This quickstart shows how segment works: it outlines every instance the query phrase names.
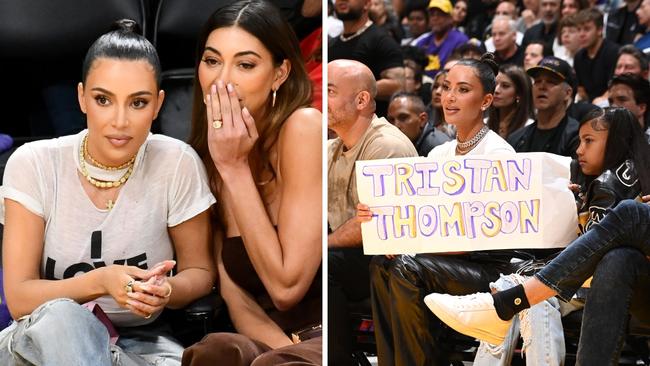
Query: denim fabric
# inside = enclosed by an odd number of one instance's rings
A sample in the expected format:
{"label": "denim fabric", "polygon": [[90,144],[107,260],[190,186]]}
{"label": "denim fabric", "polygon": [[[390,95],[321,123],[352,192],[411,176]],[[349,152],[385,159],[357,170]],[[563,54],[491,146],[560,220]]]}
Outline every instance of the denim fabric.
{"label": "denim fabric", "polygon": [[7,328],[0,332],[0,365],[85,365],[92,366],[111,365],[111,353],[109,349],[109,337],[108,332],[104,326],[92,313],[70,299],[57,299],[42,304],[29,315],[13,323]]}
{"label": "denim fabric", "polygon": [[[564,364],[565,352],[565,346],[563,330],[558,299],[552,298],[529,308],[527,317],[529,333],[524,346],[527,366],[560,366]],[[474,366],[510,366],[513,352],[518,342],[520,331],[520,316],[515,316],[511,327],[502,344],[497,346],[489,345],[481,340],[474,362]],[[512,277],[501,274],[499,279],[490,285],[491,289],[502,291],[516,286],[519,282],[515,281]]]}
{"label": "denim fabric", "polygon": [[564,249],[558,256],[535,275],[539,280],[558,293],[559,297],[567,302],[578,289],[595,271],[599,263],[606,254],[613,249],[624,246],[637,248],[646,255],[650,255],[650,205],[644,204],[630,200],[624,200],[612,210],[608,210],[608,212],[602,220]]}
{"label": "denim fabric", "polygon": [[182,355],[184,348],[180,343],[170,336],[171,330],[166,324],[159,321],[147,325],[135,327],[124,327],[118,328],[119,338],[116,346],[111,347],[114,366],[135,366],[144,365],[167,366],[177,366],[181,364]]}
{"label": "denim fabric", "polygon": [[119,328],[120,336],[117,346],[109,346],[109,335],[104,325],[89,311],[70,299],[55,299],[42,304],[29,315],[13,323],[0,333],[0,365],[14,366],[33,365],[86,365],[91,366],[112,365],[116,366],[155,365],[174,366],[180,364],[183,347],[169,338],[151,332],[158,325],[151,325],[129,329]]}
{"label": "denim fabric", "polygon": [[[597,266],[584,309],[581,327],[581,333],[577,356],[577,365],[617,365],[623,344],[625,340],[630,316],[630,311],[637,319],[647,322],[650,318],[650,294],[647,290],[650,286],[650,264],[645,255],[637,249],[626,247],[614,249],[607,253]],[[606,330],[607,336],[603,336],[603,330]]]}

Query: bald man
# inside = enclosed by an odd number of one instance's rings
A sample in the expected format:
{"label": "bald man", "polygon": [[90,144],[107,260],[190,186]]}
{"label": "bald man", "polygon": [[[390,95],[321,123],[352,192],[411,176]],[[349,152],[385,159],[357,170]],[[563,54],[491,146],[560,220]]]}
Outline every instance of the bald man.
{"label": "bald man", "polygon": [[357,160],[366,160],[417,156],[417,152],[408,137],[384,119],[376,117],[374,98],[377,92],[375,77],[368,67],[356,61],[340,59],[328,63],[328,127],[334,131],[338,137],[328,141],[328,223],[331,232],[328,236],[328,264],[329,361],[330,365],[355,365],[352,355],[352,337],[348,309],[348,302],[357,302],[369,297],[369,277],[368,268],[370,257],[363,255],[360,225],[355,219],[358,200],[354,165]]}

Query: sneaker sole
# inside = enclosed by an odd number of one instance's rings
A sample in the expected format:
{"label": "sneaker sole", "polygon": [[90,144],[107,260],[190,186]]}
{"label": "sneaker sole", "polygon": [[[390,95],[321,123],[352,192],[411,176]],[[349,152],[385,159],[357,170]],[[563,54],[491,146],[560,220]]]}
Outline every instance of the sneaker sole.
{"label": "sneaker sole", "polygon": [[463,324],[457,323],[456,319],[443,308],[438,306],[434,300],[432,295],[428,295],[423,299],[428,308],[442,321],[453,329],[460,333],[482,340],[494,345],[498,345],[504,342],[504,338],[497,337],[490,333],[473,328],[467,327]]}

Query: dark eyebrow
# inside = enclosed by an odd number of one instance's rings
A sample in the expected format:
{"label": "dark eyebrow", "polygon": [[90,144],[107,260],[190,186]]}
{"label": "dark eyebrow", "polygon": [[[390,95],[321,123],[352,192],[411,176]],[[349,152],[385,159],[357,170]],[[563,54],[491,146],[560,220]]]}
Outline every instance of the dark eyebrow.
{"label": "dark eyebrow", "polygon": [[[105,89],[98,87],[97,87],[90,89],[93,91],[97,91],[106,94],[110,96],[114,96],[114,93],[111,92]],[[148,91],[139,91],[128,95],[131,97],[139,96],[144,95],[150,95],[148,96],[154,95],[150,92]]]}
{"label": "dark eyebrow", "polygon": [[[259,54],[253,51],[249,50],[245,51],[244,51],[236,53],[235,56],[236,57],[248,55],[253,55],[259,58],[262,58]],[[206,46],[204,50],[204,51],[208,50],[218,55],[221,55],[221,53],[217,50],[209,46]]]}

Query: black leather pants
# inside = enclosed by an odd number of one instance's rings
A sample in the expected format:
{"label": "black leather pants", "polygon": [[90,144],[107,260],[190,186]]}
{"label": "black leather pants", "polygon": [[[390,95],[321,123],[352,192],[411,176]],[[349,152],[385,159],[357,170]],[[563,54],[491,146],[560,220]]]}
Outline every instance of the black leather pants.
{"label": "black leather pants", "polygon": [[341,249],[328,249],[328,256],[328,364],[334,366],[355,366],[356,362],[351,355],[353,351],[352,326],[348,308],[350,303],[359,301],[369,297],[369,276],[368,267],[371,256],[365,256],[361,248],[343,248]]}
{"label": "black leather pants", "polygon": [[449,365],[445,352],[438,341],[447,328],[431,313],[423,302],[423,298],[430,293],[435,292],[460,295],[489,291],[489,282],[496,280],[500,272],[510,274],[511,268],[509,263],[511,255],[501,252],[475,252],[461,255],[437,255],[429,254],[413,256],[401,255],[391,261],[383,256],[375,256],[370,264],[371,298],[379,365],[388,366]]}

